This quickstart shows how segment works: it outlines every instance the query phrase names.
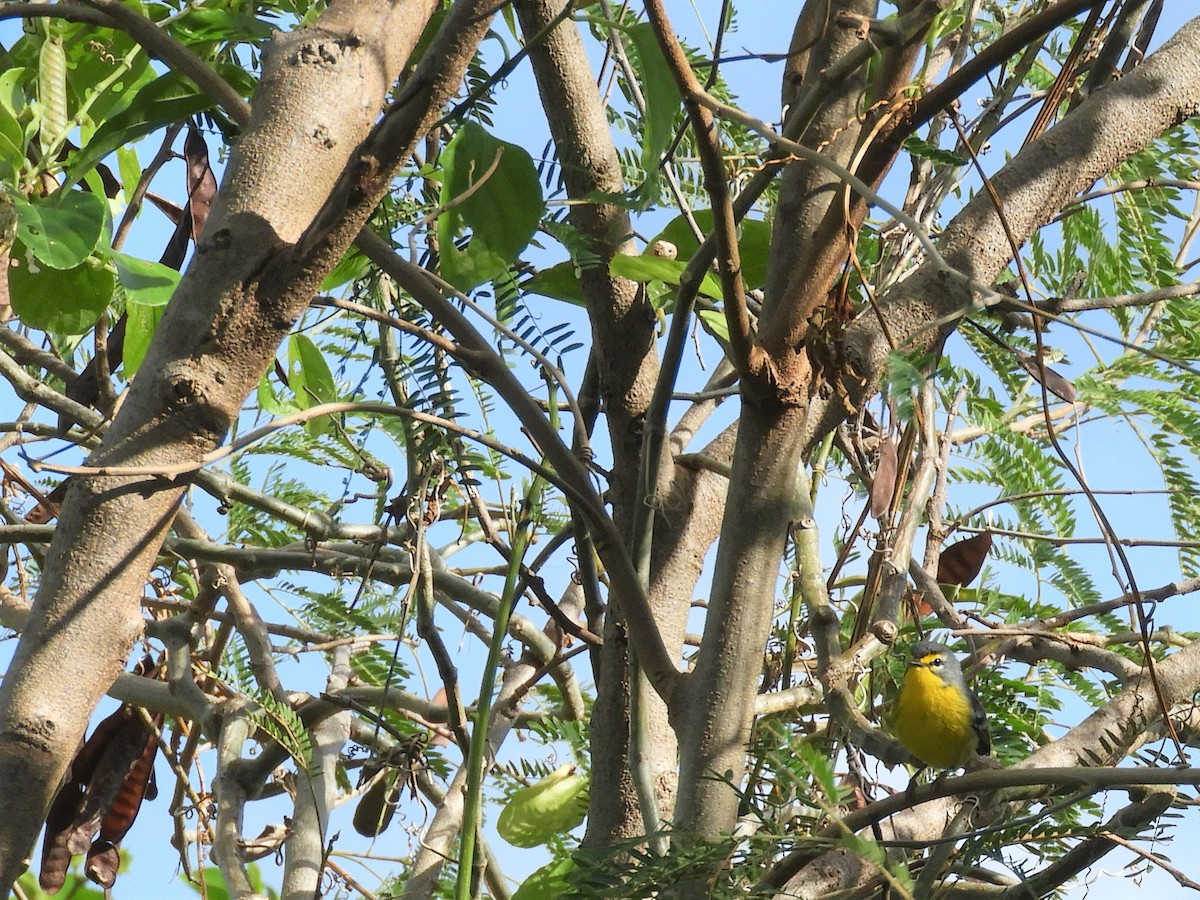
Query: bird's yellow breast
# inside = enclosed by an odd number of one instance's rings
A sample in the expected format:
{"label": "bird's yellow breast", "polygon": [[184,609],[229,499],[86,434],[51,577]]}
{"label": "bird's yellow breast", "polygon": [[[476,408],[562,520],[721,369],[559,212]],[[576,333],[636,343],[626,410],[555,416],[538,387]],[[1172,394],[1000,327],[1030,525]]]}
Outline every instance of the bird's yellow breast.
{"label": "bird's yellow breast", "polygon": [[962,691],[948,684],[924,666],[913,666],[908,669],[896,702],[893,724],[896,735],[908,750],[926,765],[938,768],[959,768],[970,759],[977,741],[972,725],[972,711],[969,699]]}

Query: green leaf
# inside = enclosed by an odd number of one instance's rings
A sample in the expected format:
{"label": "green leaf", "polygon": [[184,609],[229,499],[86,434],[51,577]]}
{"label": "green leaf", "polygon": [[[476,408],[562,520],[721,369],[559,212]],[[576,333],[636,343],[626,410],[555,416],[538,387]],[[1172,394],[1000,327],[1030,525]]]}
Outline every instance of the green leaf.
{"label": "green leaf", "polygon": [[266,885],[260,868],[255,862],[249,862],[246,867],[249,881],[251,886],[254,891],[260,894],[264,894],[271,898],[278,898],[279,894],[272,888]]}
{"label": "green leaf", "polygon": [[575,262],[568,260],[537,272],[522,284],[522,290],[581,306],[586,305],[582,291]]}
{"label": "green leaf", "polygon": [[36,257],[39,262],[54,269],[71,269],[80,265],[96,247],[103,231],[107,209],[104,200],[95,194],[72,190],[60,190],[48,197],[29,202],[15,193],[10,198],[17,215],[17,236]]}
{"label": "green leaf", "polygon": [[517,26],[515,13],[512,8],[511,4],[506,3],[502,8],[502,14],[509,29],[513,37],[518,37],[520,33]]}
{"label": "green leaf", "polygon": [[565,764],[532,786],[516,791],[498,817],[496,826],[499,833],[507,842],[518,847],[531,847],[543,844],[555,837],[565,834],[582,822],[586,816],[589,783],[585,775],[575,773],[573,764]]}
{"label": "green leaf", "polygon": [[25,143],[24,131],[14,114],[0,101],[0,178],[12,181],[15,173],[21,169],[25,161]]}
{"label": "green leaf", "polygon": [[963,166],[969,164],[969,159],[963,157],[950,151],[935,146],[916,136],[911,136],[903,142],[903,148],[912,155],[923,158],[929,159],[935,162],[953,166]]}
{"label": "green leaf", "polygon": [[329,273],[321,284],[319,290],[323,292],[331,291],[345,284],[363,277],[370,270],[370,262],[362,253],[354,248],[350,248]]}
{"label": "green leaf", "polygon": [[[765,286],[771,239],[771,224],[763,220],[745,219],[738,226],[738,245],[740,253],[743,279],[748,290],[758,289]],[[685,217],[681,215],[676,217],[650,242],[650,247],[658,240],[668,241],[677,248],[679,260],[690,260],[700,245]],[[692,216],[699,227],[705,234],[711,233],[713,226],[713,214],[711,210],[697,210]]]}
{"label": "green leaf", "polygon": [[28,81],[30,69],[20,67],[14,67],[5,70],[0,76],[0,104],[13,120],[17,120],[23,111],[29,108],[23,85]]}
{"label": "green leaf", "polygon": [[680,107],[681,98],[675,80],[658,44],[651,23],[642,23],[628,28],[627,32],[635,51],[632,62],[639,75],[646,107],[642,138],[642,170],[647,174],[642,189],[643,203],[648,204],[657,194],[661,159],[673,139],[675,119]]}
{"label": "green leaf", "polygon": [[293,402],[280,399],[275,392],[271,382],[271,373],[269,372],[260,379],[257,390],[257,396],[259,407],[272,415],[280,416],[289,414],[298,411],[299,407]]}
{"label": "green leaf", "polygon": [[202,886],[188,879],[187,873],[180,873],[180,880],[208,900],[229,900],[230,896],[219,869],[215,867],[205,867],[202,873]]}
{"label": "green leaf", "polygon": [[114,273],[94,257],[74,268],[63,270],[40,266],[37,260],[20,241],[15,241],[10,259],[9,284],[12,307],[22,323],[34,328],[57,334],[83,334],[93,326],[111,301],[115,284]]}
{"label": "green leaf", "polygon": [[[660,281],[677,286],[688,264],[682,260],[673,260],[650,255],[633,256],[629,255],[617,255],[610,261],[610,274],[622,276],[641,283]],[[710,271],[705,273],[700,291],[714,298],[721,298],[723,292],[719,281],[715,274]]]}
{"label": "green leaf", "polygon": [[248,10],[242,10],[233,4],[219,4],[209,7],[192,5],[175,25],[179,35],[187,44],[228,41],[243,42],[268,40],[276,31],[270,24],[255,16]]}
{"label": "green leaf", "polygon": [[312,340],[303,334],[291,335],[289,342],[289,381],[302,408],[306,408],[323,403],[332,402],[337,399],[336,382],[320,350]]}
{"label": "green leaf", "polygon": [[[229,900],[230,896],[219,868],[212,866],[203,868],[201,875],[202,885],[189,879],[186,873],[180,873],[179,880],[208,900]],[[246,870],[251,887],[257,894],[261,894],[273,900],[277,900],[279,894],[275,889],[265,884],[260,868],[254,861],[246,864]],[[84,896],[80,894],[70,894],[73,898]],[[103,892],[97,892],[97,896],[103,896]]]}
{"label": "green leaf", "polygon": [[814,777],[816,786],[822,790],[828,802],[834,805],[840,804],[842,796],[837,777],[828,759],[810,745],[802,742],[797,742],[792,749],[803,765]]}
{"label": "green leaf", "polygon": [[[120,30],[107,33],[101,51],[97,50],[96,30],[80,25],[64,43],[70,59],[67,77],[67,85],[72,100],[71,109],[80,110],[87,106],[87,115],[89,122],[100,123],[128,107],[140,88],[159,77],[152,67],[147,53],[140,51],[129,55],[138,46],[133,39]],[[102,94],[96,95],[96,87],[110,79]]]}
{"label": "green leaf", "polygon": [[162,126],[182,121],[196,113],[210,108],[214,102],[199,90],[188,80],[174,71],[170,71],[142,87],[127,107],[102,124],[88,142],[70,161],[67,187],[81,179],[84,174],[119,147],[137,140]]}
{"label": "green leaf", "polygon": [[146,355],[149,345],[165,311],[164,305],[145,304],[129,299],[126,305],[126,332],[123,349],[123,363],[126,380],[130,379],[136,374]]}
{"label": "green leaf", "polygon": [[[541,187],[532,159],[522,147],[496,139],[475,122],[467,122],[459,130],[442,155],[445,177],[442,185],[440,201],[445,210],[437,219],[443,277],[464,292],[497,276],[516,260],[535,232],[544,210]],[[471,237],[465,249],[459,249],[453,241],[470,230]]]}
{"label": "green leaf", "polygon": [[[301,334],[290,336],[288,348],[289,359],[288,380],[300,409],[306,409],[323,403],[334,402],[337,398],[336,382],[320,350],[310,338]],[[313,436],[329,432],[331,426],[330,417],[324,416],[305,423],[306,430]]]}
{"label": "green leaf", "polygon": [[81,875],[74,873],[68,874],[62,888],[52,896],[41,889],[35,871],[29,870],[22,874],[17,882],[23,896],[31,900],[49,900],[53,897],[69,897],[73,900],[105,900],[105,891],[92,885]]}
{"label": "green leaf", "polygon": [[250,710],[249,719],[279,744],[300,768],[308,771],[312,762],[312,746],[310,734],[297,713],[287,704],[276,699],[264,689],[260,688],[251,694],[257,705]]}
{"label": "green leaf", "polygon": [[142,169],[136,151],[128,147],[119,147],[116,151],[119,172],[122,185],[122,191],[126,204],[131,203],[142,173]]}
{"label": "green leaf", "polygon": [[112,259],[116,266],[118,277],[130,300],[148,307],[161,307],[167,304],[180,280],[181,276],[179,272],[161,263],[136,258],[117,251],[110,251],[107,255]]}
{"label": "green leaf", "polygon": [[720,311],[707,309],[697,311],[698,317],[711,333],[725,342],[729,342],[729,335],[728,322],[724,314]]}

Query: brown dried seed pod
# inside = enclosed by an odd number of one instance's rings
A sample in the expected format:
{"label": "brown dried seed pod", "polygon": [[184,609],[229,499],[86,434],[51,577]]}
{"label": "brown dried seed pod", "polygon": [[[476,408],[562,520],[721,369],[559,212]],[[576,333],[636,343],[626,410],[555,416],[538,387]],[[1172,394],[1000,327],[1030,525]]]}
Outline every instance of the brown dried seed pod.
{"label": "brown dried seed pod", "polygon": [[120,863],[120,856],[118,848],[112,843],[108,841],[98,840],[92,846],[88,853],[85,865],[85,873],[88,879],[108,889],[113,888]]}
{"label": "brown dried seed pod", "polygon": [[90,848],[92,841],[133,767],[144,751],[152,731],[143,719],[131,710],[129,719],[116,735],[105,746],[88,781],[85,799],[77,815],[72,832],[68,839],[68,846],[72,853],[83,853]]}
{"label": "brown dried seed pod", "polygon": [[395,769],[389,769],[374,782],[363,795],[358,804],[353,819],[354,828],[361,835],[367,837],[375,837],[386,831],[390,824],[399,801],[399,796],[403,786]]}
{"label": "brown dried seed pod", "polygon": [[[102,820],[99,837],[100,841],[108,841],[116,845],[124,838],[136,818],[148,788],[158,747],[157,737],[153,729],[146,729],[149,733],[139,756],[133,761],[122,784]],[[161,725],[162,716],[158,715],[154,721],[156,728]]]}
{"label": "brown dried seed pod", "polygon": [[946,548],[942,553],[938,564],[937,580],[940,584],[957,585],[963,587],[970,585],[979,574],[993,543],[993,535],[989,532],[984,532],[958,542]]}

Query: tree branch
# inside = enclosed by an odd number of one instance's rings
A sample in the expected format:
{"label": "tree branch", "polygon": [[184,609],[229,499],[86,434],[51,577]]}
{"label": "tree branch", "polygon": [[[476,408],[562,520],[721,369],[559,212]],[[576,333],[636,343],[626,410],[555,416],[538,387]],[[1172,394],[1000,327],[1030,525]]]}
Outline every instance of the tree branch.
{"label": "tree branch", "polygon": [[473,357],[473,370],[503,397],[553,467],[556,482],[569,492],[573,503],[588,522],[618,598],[631,625],[630,634],[638,648],[639,658],[656,691],[668,701],[681,677],[664,644],[643,588],[624,548],[624,541],[593,490],[588,472],[561,439],[507,365],[458,308],[446,300],[441,289],[425,271],[404,260],[372,232],[363,231],[358,245],[373,262],[390,275],[440,322]]}
{"label": "tree branch", "polygon": [[[1145,148],[1167,130],[1200,109],[1200,22],[1192,21],[1134,71],[1103,90],[1097,91],[1042,137],[1025,147],[992,179],[1015,238],[1022,243],[1077,194],[1133,154]],[[981,192],[948,224],[936,243],[945,263],[929,259],[908,278],[878,301],[895,344],[905,352],[920,353],[937,346],[956,323],[976,306],[979,285],[990,285],[1011,260],[1011,248],[990,196]],[[863,316],[849,325],[842,341],[848,364],[841,389],[851,408],[860,408],[873,391],[892,348],[874,316]],[[811,447],[847,414],[843,400],[815,399],[806,428],[805,446]],[[947,270],[961,271],[974,290],[949,289]]]}
{"label": "tree branch", "polygon": [[[280,244],[296,240],[308,227],[366,134],[435,4],[430,0],[393,6],[339,5],[328,9],[312,27],[277,35],[266,58],[254,113],[235,151],[194,261],[177,288],[137,378],[91,462],[97,465],[170,465],[202,455],[221,440],[313,291],[308,281],[292,279],[285,285],[263,280],[263,272],[295,254],[280,252]],[[115,678],[143,624],[137,599],[172,518],[183,488],[149,479],[78,477],[68,491],[28,627],[22,634],[9,675],[0,686],[0,792],[6,797],[7,813],[0,822],[0,895],[8,893],[95,704]],[[345,243],[316,262],[323,275],[342,253]],[[362,224],[353,223],[347,242]]]}

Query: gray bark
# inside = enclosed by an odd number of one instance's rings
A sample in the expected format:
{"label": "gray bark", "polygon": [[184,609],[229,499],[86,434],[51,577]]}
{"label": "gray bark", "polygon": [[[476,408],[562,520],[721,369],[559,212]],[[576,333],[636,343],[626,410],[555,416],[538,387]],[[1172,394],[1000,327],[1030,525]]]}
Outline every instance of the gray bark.
{"label": "gray bark", "polygon": [[[1060,123],[1023,149],[992,179],[1013,236],[1021,245],[1073,198],[1167,130],[1200,111],[1200,20],[1192,20],[1133,72],[1095,92]],[[968,289],[929,261],[879,301],[896,345],[920,352],[937,346],[977,302]],[[949,224],[936,243],[948,266],[980,285],[989,285],[1011,262],[1012,254],[1005,228],[989,196],[982,190]],[[874,314],[861,315],[846,331],[845,348],[852,371],[869,374],[867,380],[844,385],[855,403],[874,390],[890,349]],[[824,401],[815,402],[806,442],[810,448],[841,414]]]}
{"label": "gray bark", "polygon": [[[578,26],[570,20],[542,34],[567,6],[562,0],[527,0],[516,5],[569,196],[575,201],[569,216],[596,256],[595,264],[582,267],[580,278],[592,328],[593,343],[591,363],[597,372],[613,458],[610,486],[614,520],[629,545],[642,442],[638,423],[647,411],[659,367],[655,343],[656,318],[641,288],[630,280],[608,274],[608,265],[614,255],[636,253],[629,213],[620,205],[586,201],[591,195],[620,193],[625,189],[610,127]],[[631,731],[630,708],[629,650],[619,596],[610,604],[603,635],[592,728],[607,737],[593,746],[593,785],[586,844],[596,846],[645,832],[629,768]],[[666,723],[666,707],[656,694],[646,697],[652,737],[647,747],[653,769],[664,773],[675,770],[674,733]],[[686,605],[665,607],[651,594],[658,622],[674,622],[678,640],[667,642],[670,653],[679,656]],[[674,777],[657,778],[658,807],[669,810],[673,803]]]}
{"label": "gray bark", "polygon": [[[1143,64],[1117,82],[1096,91],[1060,123],[1015,156],[993,179],[1014,238],[1022,244],[1074,197],[1127,158],[1145,148],[1169,128],[1200,111],[1200,21],[1189,22]],[[897,342],[916,351],[934,348],[975,304],[970,290],[929,261],[880,301],[891,334]],[[1143,679],[1058,741],[1043,748],[1022,762],[1021,766],[1085,765],[1110,757],[1113,763],[1134,749],[1158,707]],[[981,191],[947,227],[937,244],[947,263],[977,283],[987,285],[1011,262],[1012,255],[1005,229],[990,197]],[[818,897],[832,891],[862,888],[876,871],[855,855],[839,852],[818,857],[785,886],[781,897]],[[870,393],[883,371],[889,348],[875,315],[864,315],[847,330],[846,348],[854,371],[870,374],[864,382],[845,386],[855,404]],[[1158,666],[1169,709],[1184,702],[1200,685],[1200,668],[1195,665],[1195,643]],[[897,838],[925,842],[939,835],[953,809],[950,801],[924,805],[891,821]],[[805,445],[811,448],[845,413],[828,400],[816,400],[805,425]]]}
{"label": "gray bark", "polygon": [[[309,259],[294,246],[326,206],[374,121],[435,4],[427,3],[335,4],[311,27],[278,37],[267,54],[263,79],[245,135],[235,150],[201,244],[167,311],[135,383],[91,463],[98,466],[159,466],[196,460],[222,438],[306,304],[321,271],[331,267],[359,226],[355,224],[340,247],[320,246],[321,235],[310,234],[317,270],[304,271]],[[140,599],[144,582],[173,517],[183,487],[178,481],[141,476],[76,477],[65,501],[30,618],[0,692],[0,795],[5,796],[5,815],[0,818],[0,895],[6,895],[21,870],[61,777],[98,700],[117,677],[141,629]],[[281,257],[309,277],[263,287],[264,273],[279,267]]]}

